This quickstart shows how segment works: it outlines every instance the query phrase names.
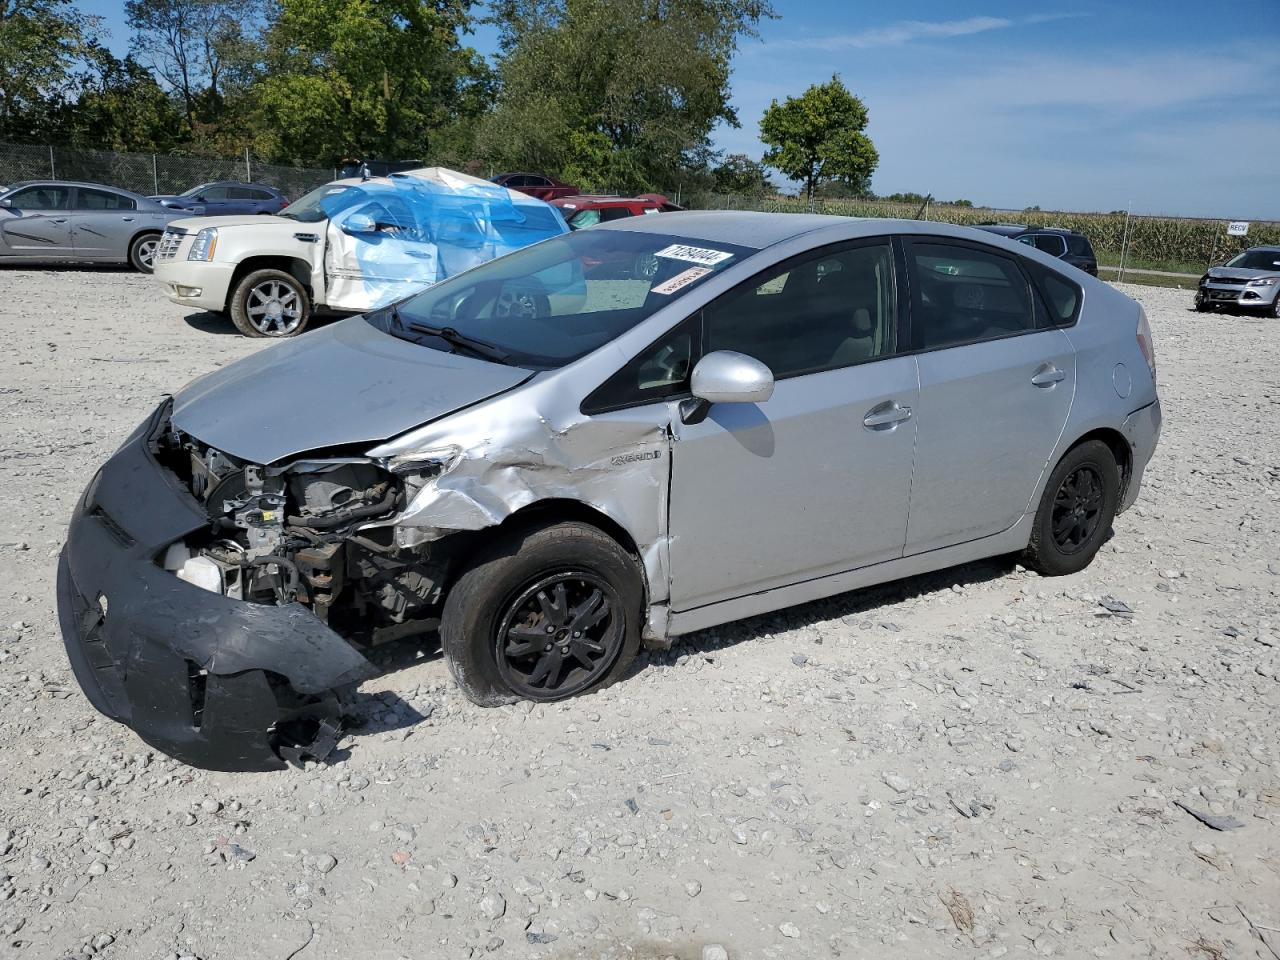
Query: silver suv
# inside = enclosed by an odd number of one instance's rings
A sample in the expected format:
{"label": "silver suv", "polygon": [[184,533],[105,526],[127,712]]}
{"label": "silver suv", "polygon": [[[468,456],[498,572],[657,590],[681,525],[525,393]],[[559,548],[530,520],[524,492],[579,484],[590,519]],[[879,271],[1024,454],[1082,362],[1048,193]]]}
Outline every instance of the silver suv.
{"label": "silver suv", "polygon": [[1234,257],[1223,266],[1210,268],[1199,282],[1194,302],[1197,310],[1203,312],[1228,308],[1239,308],[1265,311],[1269,316],[1280,318],[1280,246],[1259,246],[1247,250]]}
{"label": "silver suv", "polygon": [[198,766],[255,770],[329,752],[341,726],[343,688],[376,672],[364,654],[374,645],[437,631],[455,681],[478,704],[561,700],[627,676],[640,645],[667,647],[677,635],[880,582],[1009,552],[1049,575],[1082,570],[1109,535],[1113,517],[1134,502],[1161,426],[1150,331],[1137,303],[1036,249],[980,232],[933,223],[740,213],[676,213],[621,221],[545,241],[438,283],[416,296],[260,352],[195,381],[154,412],[94,477],[75,513],[60,564],[59,601],[64,638],[77,677],[94,704],[159,748]]}

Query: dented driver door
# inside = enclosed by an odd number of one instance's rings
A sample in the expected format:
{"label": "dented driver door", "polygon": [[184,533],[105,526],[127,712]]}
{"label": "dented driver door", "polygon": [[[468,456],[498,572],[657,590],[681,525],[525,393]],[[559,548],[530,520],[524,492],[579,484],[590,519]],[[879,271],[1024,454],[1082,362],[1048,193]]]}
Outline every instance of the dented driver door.
{"label": "dented driver door", "polygon": [[343,210],[328,221],[325,240],[325,301],[328,307],[338,310],[364,311],[409,296],[440,279],[437,246],[412,206],[393,194],[381,194]]}

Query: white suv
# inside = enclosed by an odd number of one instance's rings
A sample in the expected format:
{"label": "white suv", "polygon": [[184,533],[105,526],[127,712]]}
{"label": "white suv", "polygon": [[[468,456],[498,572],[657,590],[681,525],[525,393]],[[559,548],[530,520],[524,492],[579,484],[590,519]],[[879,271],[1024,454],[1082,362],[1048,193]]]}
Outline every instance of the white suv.
{"label": "white suv", "polygon": [[312,191],[276,215],[202,217],[173,221],[165,232],[155,256],[155,276],[176,304],[229,314],[238,331],[250,337],[288,337],[302,332],[317,309],[358,313],[407,296],[443,278],[568,229],[558,211],[540,200],[445,168],[424,168],[381,178],[339,180]]}

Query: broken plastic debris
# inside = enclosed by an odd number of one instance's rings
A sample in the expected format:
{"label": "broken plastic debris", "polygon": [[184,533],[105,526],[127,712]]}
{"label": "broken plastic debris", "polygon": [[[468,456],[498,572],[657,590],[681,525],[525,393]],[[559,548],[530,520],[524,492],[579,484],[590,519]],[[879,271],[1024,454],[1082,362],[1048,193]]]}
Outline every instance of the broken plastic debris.
{"label": "broken plastic debris", "polygon": [[1219,816],[1199,811],[1175,799],[1173,803],[1202,823],[1215,830],[1224,831],[1243,828],[1244,824],[1232,816]]}
{"label": "broken plastic debris", "polygon": [[1103,607],[1109,615],[1124,617],[1133,617],[1135,614],[1132,608],[1124,602],[1109,596],[1104,596],[1099,601],[1099,605]]}

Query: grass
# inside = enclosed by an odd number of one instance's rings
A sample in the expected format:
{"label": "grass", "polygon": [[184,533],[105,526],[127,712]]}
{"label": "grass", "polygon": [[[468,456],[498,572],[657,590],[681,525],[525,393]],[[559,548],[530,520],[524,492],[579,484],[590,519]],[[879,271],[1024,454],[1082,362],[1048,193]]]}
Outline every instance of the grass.
{"label": "grass", "polygon": [[[1196,288],[1196,281],[1188,278],[1167,277],[1147,274],[1130,273],[1126,272],[1124,282],[1139,285],[1177,289],[1181,289],[1191,292]],[[1116,282],[1118,272],[1116,269],[1099,266],[1099,278],[1111,282]]]}
{"label": "grass", "polygon": [[[1181,273],[1194,274],[1197,278],[1205,272],[1206,264],[1192,261],[1165,259],[1167,260],[1134,258],[1130,256],[1125,258],[1125,269],[1142,269]],[[1118,267],[1120,260],[1119,252],[1107,251],[1099,251],[1097,257],[1100,269],[1104,266],[1109,267]]]}

